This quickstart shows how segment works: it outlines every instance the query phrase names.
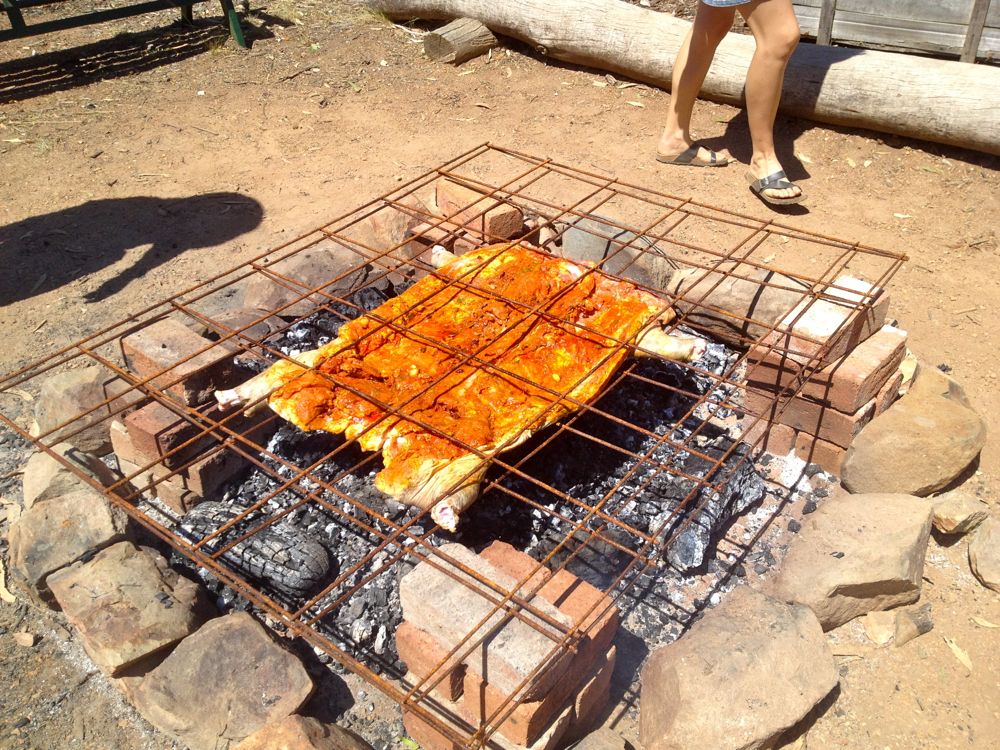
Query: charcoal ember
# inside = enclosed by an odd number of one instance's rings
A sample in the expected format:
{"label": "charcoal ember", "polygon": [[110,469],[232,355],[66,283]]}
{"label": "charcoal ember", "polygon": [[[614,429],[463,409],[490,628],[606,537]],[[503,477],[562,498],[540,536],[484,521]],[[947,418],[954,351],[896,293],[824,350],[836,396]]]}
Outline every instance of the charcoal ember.
{"label": "charcoal ember", "polygon": [[[331,576],[330,557],[323,546],[278,523],[264,527],[222,554],[220,559],[241,575],[268,585],[289,596],[303,596],[316,589]],[[201,540],[238,516],[243,509],[217,502],[206,502],[198,505],[182,517],[179,526],[180,534],[193,543]],[[203,552],[211,554],[244,534],[260,521],[250,518],[235,525],[202,547]]]}

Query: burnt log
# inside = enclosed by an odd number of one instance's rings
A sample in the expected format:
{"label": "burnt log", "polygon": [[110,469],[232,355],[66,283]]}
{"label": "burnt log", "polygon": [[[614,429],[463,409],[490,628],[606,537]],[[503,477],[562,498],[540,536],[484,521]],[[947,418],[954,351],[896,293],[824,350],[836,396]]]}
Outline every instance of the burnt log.
{"label": "burnt log", "polygon": [[[781,112],[825,123],[864,128],[1000,154],[1000,68],[870,50],[800,44],[788,64]],[[521,40],[555,59],[618,73],[668,89],[675,56],[691,24],[669,15],[614,0],[525,0],[514,3],[488,0],[364,0],[367,6],[393,18],[449,19],[459,17],[474,17],[495,32]],[[704,98],[742,106],[746,71],[755,48],[753,37],[732,32],[721,42],[701,93]]]}
{"label": "burnt log", "polygon": [[485,25],[472,18],[460,18],[424,36],[424,51],[429,59],[436,61],[456,64],[456,65],[484,54],[497,44],[497,39]]}
{"label": "burnt log", "polygon": [[[280,524],[273,524],[262,528],[221,554],[221,561],[239,575],[269,586],[289,596],[303,596],[315,590],[328,579],[331,567],[328,553],[323,546]],[[181,518],[178,531],[180,535],[193,543],[197,543],[237,517],[245,509],[216,502],[206,502],[198,505]],[[264,519],[251,517],[236,524],[202,547],[203,553],[212,554],[256,527]]]}

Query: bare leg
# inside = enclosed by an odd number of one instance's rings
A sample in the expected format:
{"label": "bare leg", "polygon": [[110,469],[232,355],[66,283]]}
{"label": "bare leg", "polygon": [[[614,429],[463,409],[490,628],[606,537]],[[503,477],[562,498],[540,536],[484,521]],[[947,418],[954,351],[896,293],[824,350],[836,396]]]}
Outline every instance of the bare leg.
{"label": "bare leg", "polygon": [[[735,8],[718,8],[699,3],[695,19],[678,53],[673,67],[671,93],[666,125],[659,141],[657,149],[660,154],[678,154],[691,145],[690,124],[694,104],[708,71],[718,45],[732,26]],[[707,149],[700,149],[698,155],[700,161],[709,161],[710,155]]]}
{"label": "bare leg", "polygon": [[[787,63],[799,40],[800,32],[790,0],[758,0],[738,7],[756,41],[756,49],[748,70],[745,91],[749,126],[753,150],[750,166],[751,173],[757,178],[762,178],[782,169],[774,148],[773,129]],[[766,193],[774,197],[792,197],[802,193],[795,187],[784,189],[766,189]]]}

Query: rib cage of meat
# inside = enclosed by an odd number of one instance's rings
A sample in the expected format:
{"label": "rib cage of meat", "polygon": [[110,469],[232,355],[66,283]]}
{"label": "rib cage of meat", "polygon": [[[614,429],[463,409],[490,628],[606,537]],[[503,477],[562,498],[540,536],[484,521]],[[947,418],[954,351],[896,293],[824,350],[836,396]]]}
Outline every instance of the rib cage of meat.
{"label": "rib cage of meat", "polygon": [[454,531],[459,513],[478,497],[480,483],[492,456],[516,446],[594,398],[626,357],[635,352],[691,361],[703,351],[702,340],[665,334],[659,329],[674,318],[665,300],[588,266],[561,259],[522,244],[487,246],[446,261],[438,270],[368,314],[342,325],[337,338],[323,347],[276,364],[235,389],[216,394],[224,406],[264,399],[276,413],[304,430],[324,430],[357,440],[364,450],[381,451],[385,466],[376,477],[376,487],[398,500],[432,510],[433,520]]}

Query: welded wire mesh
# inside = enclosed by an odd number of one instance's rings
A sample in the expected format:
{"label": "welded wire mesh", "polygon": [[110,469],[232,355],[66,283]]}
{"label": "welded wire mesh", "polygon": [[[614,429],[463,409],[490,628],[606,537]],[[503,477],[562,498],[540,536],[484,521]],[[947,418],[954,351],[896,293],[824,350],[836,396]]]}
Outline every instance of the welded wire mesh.
{"label": "welded wire mesh", "polygon": [[[658,566],[709,497],[727,492],[727,484],[754,455],[748,447],[837,343],[841,332],[821,340],[792,327],[821,304],[844,307],[844,337],[874,308],[875,296],[902,264],[902,256],[748,217],[495,146],[483,145],[338,218],[247,263],[199,284],[0,380],[0,390],[20,388],[52,401],[65,372],[94,367],[88,387],[98,393],[83,412],[45,416],[32,431],[22,415],[0,414],[1,421],[78,472],[52,448],[61,441],[108,448],[106,439],[136,407],[156,403],[183,424],[154,459],[116,456],[122,479],[106,488],[83,476],[142,526],[287,628],[363,677],[459,746],[482,747],[548,669],[581,646],[588,632],[645,573]],[[439,546],[450,538],[424,511],[404,509],[374,489],[371,477],[383,466],[379,453],[361,451],[355,440],[298,434],[267,408],[250,415],[210,403],[186,404],[177,396],[203,361],[230,360],[232,382],[334,339],[341,324],[366,315],[403,336],[417,337],[403,312],[392,319],[379,315],[380,304],[434,271],[432,244],[464,249],[510,240],[565,255],[571,233],[589,252],[580,277],[601,273],[658,296],[679,314],[664,329],[669,333],[728,334],[730,353],[714,362],[665,363],[629,358],[593,399],[577,399],[573,382],[526,383],[567,414],[515,450],[484,453],[478,444],[460,447],[490,462],[478,503],[470,510],[460,540],[476,548],[488,544],[503,516],[545,518],[547,540],[531,547],[536,566],[513,584],[483,575]],[[398,608],[397,581],[419,563],[432,566],[489,603],[484,615],[426,677],[403,676],[385,649],[397,619],[373,632],[355,632],[341,613],[390,592],[384,606]],[[512,619],[548,637],[551,648],[495,708],[474,723],[432,692],[447,678],[450,665],[469,659]],[[569,626],[538,599],[538,570],[582,569],[596,553],[618,560],[589,579],[608,595]],[[204,335],[204,345],[140,376],[123,351],[122,340],[166,318]],[[795,375],[765,410],[747,411],[738,389],[757,364],[743,353],[749,347],[789,360]],[[312,570],[308,544],[286,568],[299,577],[274,585],[274,548],[316,535],[317,526],[348,555]],[[781,314],[758,317],[751,307],[742,313],[718,305],[719,294],[740,281],[783,296]],[[425,342],[451,354],[456,364],[425,387],[431,390],[460,366],[478,368],[516,381],[524,376],[482,356],[492,341],[471,352],[434,340]],[[550,304],[529,308],[516,299],[504,299],[513,313],[505,332],[540,319],[581,336],[600,334],[575,321],[553,320]],[[429,197],[443,178],[461,182],[481,195],[456,210],[443,213]],[[527,221],[514,237],[492,237],[488,217],[498,202],[519,207]],[[636,502],[669,484],[675,501],[656,519],[637,525]],[[440,432],[401,403],[378,403],[383,420],[406,419],[430,433]],[[185,513],[197,500],[234,500],[204,525]],[[472,275],[449,280],[436,295],[477,289]],[[304,273],[313,257],[339,260],[323,274]],[[608,351],[635,353],[635,339],[614,341]],[[554,457],[569,453],[578,458],[553,470]],[[671,280],[682,270],[690,282],[682,292]],[[872,286],[845,285],[844,277],[859,278]],[[409,230],[389,243],[392,226]],[[330,386],[346,387],[331,373]],[[241,314],[231,314],[241,296]]]}

